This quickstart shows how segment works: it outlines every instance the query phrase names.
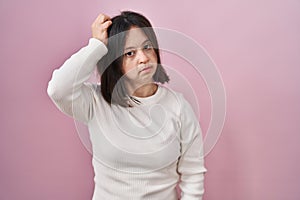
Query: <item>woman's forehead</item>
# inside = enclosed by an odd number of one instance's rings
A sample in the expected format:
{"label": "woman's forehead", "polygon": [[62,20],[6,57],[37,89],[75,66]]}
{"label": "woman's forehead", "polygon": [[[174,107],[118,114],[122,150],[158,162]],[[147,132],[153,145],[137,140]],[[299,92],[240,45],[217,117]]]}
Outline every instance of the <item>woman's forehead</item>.
{"label": "woman's forehead", "polygon": [[125,44],[125,48],[134,48],[138,47],[144,43],[144,42],[148,40],[148,38],[144,32],[141,28],[137,28],[133,27],[127,33]]}

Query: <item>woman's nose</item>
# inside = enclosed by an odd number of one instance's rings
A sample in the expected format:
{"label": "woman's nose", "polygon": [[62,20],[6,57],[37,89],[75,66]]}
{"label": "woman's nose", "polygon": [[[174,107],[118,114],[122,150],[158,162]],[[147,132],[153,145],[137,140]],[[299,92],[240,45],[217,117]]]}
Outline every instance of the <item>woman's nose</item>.
{"label": "woman's nose", "polygon": [[142,50],[139,50],[138,53],[138,59],[139,63],[147,63],[149,60],[149,58],[147,54],[145,54],[147,53]]}

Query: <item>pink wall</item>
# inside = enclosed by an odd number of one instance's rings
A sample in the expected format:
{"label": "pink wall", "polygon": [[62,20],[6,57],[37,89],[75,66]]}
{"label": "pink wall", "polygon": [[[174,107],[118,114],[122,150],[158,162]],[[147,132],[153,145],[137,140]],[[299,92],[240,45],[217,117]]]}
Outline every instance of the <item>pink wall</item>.
{"label": "pink wall", "polygon": [[[61,1],[29,0],[25,1],[7,0],[0,3],[1,40],[0,58],[2,71],[0,80],[1,94],[0,162],[0,200],[54,200],[74,200],[91,199],[93,188],[93,171],[91,165],[91,156],[82,143],[77,133],[72,119],[61,114],[52,103],[45,92],[53,70],[61,65],[64,60],[86,43],[90,35],[90,25],[100,11],[112,15],[118,14],[119,10],[130,9],[144,13],[155,26],[177,30],[191,37],[203,46],[217,65],[225,85],[227,96],[227,113],[223,131],[215,147],[206,157],[207,174],[205,200],[300,200],[300,148],[298,144],[300,140],[300,65],[300,2],[296,0],[271,0],[183,1],[179,3],[170,0],[162,1],[107,1],[93,0],[89,1],[79,0],[75,1],[67,0]],[[210,121],[208,96],[197,94],[200,100],[201,123],[205,132]],[[166,55],[164,60],[170,66],[179,64],[173,61]]]}

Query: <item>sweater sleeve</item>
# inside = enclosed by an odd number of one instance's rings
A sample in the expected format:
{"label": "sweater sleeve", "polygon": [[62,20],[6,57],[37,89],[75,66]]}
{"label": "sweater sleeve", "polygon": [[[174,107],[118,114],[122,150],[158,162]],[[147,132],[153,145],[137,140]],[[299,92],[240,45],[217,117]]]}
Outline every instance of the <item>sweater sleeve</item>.
{"label": "sweater sleeve", "polygon": [[47,93],[59,110],[75,119],[86,123],[92,118],[93,114],[93,100],[94,102],[93,89],[92,85],[86,82],[90,77],[95,68],[98,61],[107,53],[107,49],[104,43],[99,40],[94,38],[90,38],[88,45],[82,48],[68,59],[64,63],[60,68],[53,71],[52,77],[48,84]]}
{"label": "sweater sleeve", "polygon": [[198,121],[189,103],[181,96],[182,101],[181,110],[181,131],[180,135],[181,143],[181,155],[179,159],[178,166],[177,170],[180,175],[180,180],[179,187],[181,190],[181,200],[201,200],[204,192],[204,174],[206,170],[204,166],[204,162],[203,143],[201,129]]}

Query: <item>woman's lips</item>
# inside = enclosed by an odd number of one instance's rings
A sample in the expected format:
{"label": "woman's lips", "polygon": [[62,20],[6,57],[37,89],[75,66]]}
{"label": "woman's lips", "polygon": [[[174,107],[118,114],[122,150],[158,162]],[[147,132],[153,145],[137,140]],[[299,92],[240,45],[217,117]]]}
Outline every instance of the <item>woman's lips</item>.
{"label": "woman's lips", "polygon": [[146,72],[151,70],[152,66],[146,66],[148,67],[144,67],[140,72]]}

